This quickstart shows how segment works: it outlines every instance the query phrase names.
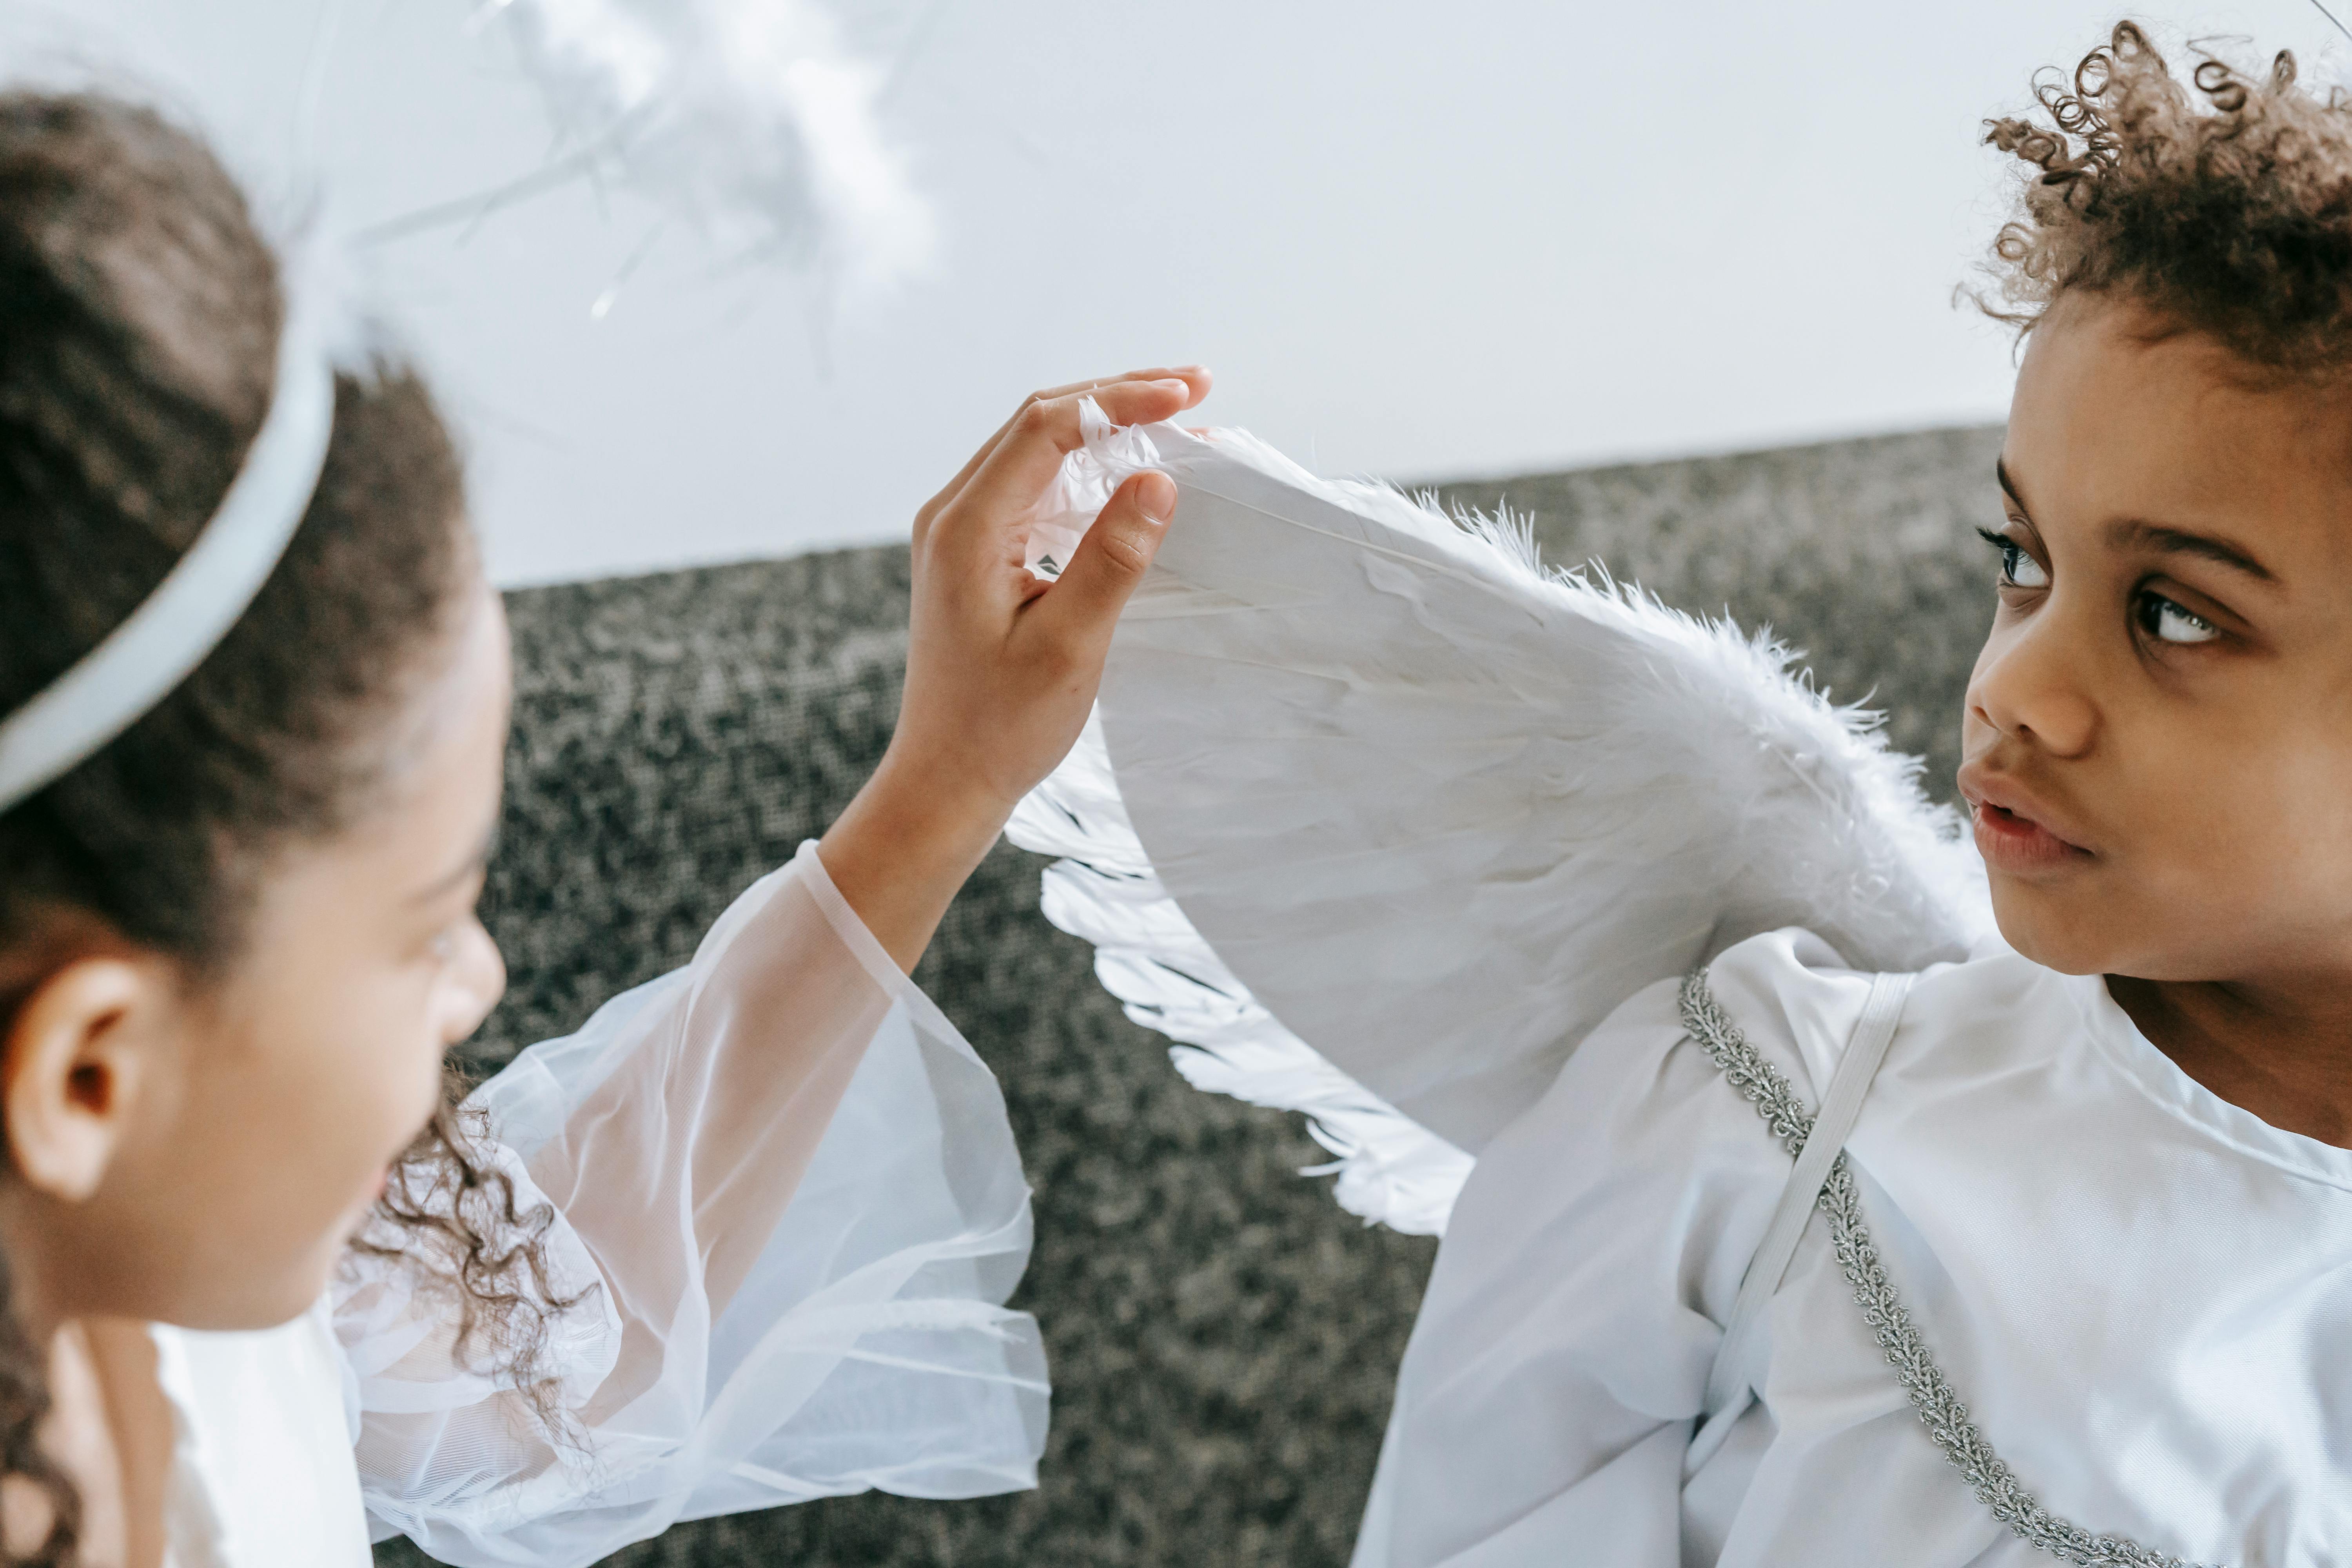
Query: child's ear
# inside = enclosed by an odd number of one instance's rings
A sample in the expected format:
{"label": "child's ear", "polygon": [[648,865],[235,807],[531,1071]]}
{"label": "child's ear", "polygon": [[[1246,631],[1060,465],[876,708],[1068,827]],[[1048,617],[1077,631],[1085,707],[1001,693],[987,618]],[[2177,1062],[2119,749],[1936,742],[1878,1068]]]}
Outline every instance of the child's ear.
{"label": "child's ear", "polygon": [[5,1123],[6,1148],[23,1179],[35,1189],[63,1202],[80,1203],[97,1191],[131,1121],[148,1055],[136,1043],[154,1016],[172,1005],[166,987],[152,967],[115,956],[77,959],[42,983],[19,1010],[0,1050],[0,1123]]}

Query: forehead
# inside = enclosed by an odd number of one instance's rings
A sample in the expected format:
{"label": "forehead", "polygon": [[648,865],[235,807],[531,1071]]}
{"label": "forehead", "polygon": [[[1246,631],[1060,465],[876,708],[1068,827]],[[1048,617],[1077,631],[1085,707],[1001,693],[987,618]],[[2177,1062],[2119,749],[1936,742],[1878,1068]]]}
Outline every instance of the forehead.
{"label": "forehead", "polygon": [[497,819],[501,792],[511,682],[506,625],[499,601],[485,588],[479,591],[439,668],[410,693],[382,762],[383,782],[369,810],[327,848],[357,880],[383,888],[398,888],[439,878],[482,843]]}
{"label": "forehead", "polygon": [[2041,526],[2063,528],[2132,519],[2222,533],[2268,552],[2341,557],[2352,543],[2352,396],[2340,390],[2252,384],[2230,352],[2210,338],[2187,331],[2162,333],[2156,319],[2128,304],[2068,301],[2035,330],[2019,374],[2003,458]]}
{"label": "forehead", "polygon": [[444,830],[479,837],[484,821],[497,812],[511,692],[510,652],[502,605],[485,586],[476,595],[446,667],[412,696],[404,741],[393,765],[399,775],[388,795],[402,807],[399,815],[423,836]]}

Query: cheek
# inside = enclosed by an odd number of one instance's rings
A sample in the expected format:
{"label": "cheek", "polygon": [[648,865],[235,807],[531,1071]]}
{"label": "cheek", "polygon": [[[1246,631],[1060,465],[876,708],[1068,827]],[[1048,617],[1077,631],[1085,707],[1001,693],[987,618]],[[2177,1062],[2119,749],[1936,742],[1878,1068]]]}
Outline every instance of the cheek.
{"label": "cheek", "polygon": [[254,1097],[268,1106],[263,1121],[274,1127],[271,1187],[300,1194],[284,1216],[289,1230],[308,1230],[314,1241],[347,1224],[372,1197],[375,1178],[408,1144],[439,1102],[443,1050],[433,1026],[431,989],[425,985],[394,983],[347,992],[331,1016],[317,1016],[278,1053],[269,1083],[254,1087]]}
{"label": "cheek", "polygon": [[448,1005],[439,986],[428,987],[424,1000],[384,1009],[383,1027],[372,1030],[363,1044],[355,1037],[352,1056],[340,1075],[341,1090],[351,1106],[354,1125],[371,1128],[370,1152],[378,1166],[400,1152],[428,1119],[441,1098],[446,1043],[443,1018]]}
{"label": "cheek", "polygon": [[2191,731],[2148,736],[2136,747],[2128,810],[2136,883],[2149,911],[2166,910],[2216,937],[2233,931],[2231,941],[2274,948],[2352,925],[2352,751],[2327,729],[2281,712],[2246,711],[2226,727],[2210,711]]}
{"label": "cheek", "polygon": [[2310,908],[2320,903],[2352,907],[2352,747],[2310,743],[2322,738],[2306,727],[2300,734],[2289,728],[2283,734],[2306,743],[2248,753],[2215,803],[2215,810],[2227,813],[2237,826],[2231,847],[2250,861],[2259,857],[2262,866],[2238,868],[2240,879],[2255,883],[2268,899]]}
{"label": "cheek", "polygon": [[289,1038],[279,1059],[289,1081],[303,1083],[316,1109],[310,1119],[331,1122],[341,1117],[348,1136],[356,1141],[360,1129],[385,1120],[408,1120],[416,1084],[436,1072],[441,1047],[433,1026],[439,995],[432,965],[420,963],[371,969],[356,965],[331,986],[323,987],[299,1009],[289,1008]]}

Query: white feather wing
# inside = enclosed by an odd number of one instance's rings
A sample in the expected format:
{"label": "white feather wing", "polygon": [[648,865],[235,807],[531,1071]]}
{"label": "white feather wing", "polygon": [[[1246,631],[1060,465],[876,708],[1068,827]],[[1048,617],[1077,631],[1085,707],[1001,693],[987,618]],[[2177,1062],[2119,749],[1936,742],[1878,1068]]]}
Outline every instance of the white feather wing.
{"label": "white feather wing", "polygon": [[1790,673],[1783,650],[1614,587],[1539,571],[1525,541],[1493,524],[1460,524],[1382,487],[1322,482],[1241,433],[1095,426],[1040,536],[1064,538],[1126,471],[1155,465],[1177,480],[1180,508],[1156,563],[1121,623],[1087,740],[1015,816],[1015,841],[1065,858],[1046,879],[1047,917],[1097,945],[1098,974],[1135,1016],[1180,1042],[1179,1066],[1199,1086],[1307,1112],[1339,1160],[1341,1203],[1405,1230],[1438,1230],[1477,1149],[1549,1084],[1575,1044],[1628,995],[1759,931],[1803,924],[1864,967],[1907,970],[1961,954],[1990,927],[1980,868],[1954,813],[1925,801],[1913,760],[1887,752],[1864,715],[1834,707]]}

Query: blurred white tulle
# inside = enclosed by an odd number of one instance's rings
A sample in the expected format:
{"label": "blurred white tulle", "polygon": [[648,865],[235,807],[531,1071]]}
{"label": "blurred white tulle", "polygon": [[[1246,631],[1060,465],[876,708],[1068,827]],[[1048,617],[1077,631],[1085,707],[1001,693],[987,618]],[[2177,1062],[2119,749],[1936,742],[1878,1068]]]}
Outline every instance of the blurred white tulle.
{"label": "blurred white tulle", "polygon": [[706,235],[730,261],[780,260],[809,268],[837,297],[870,296],[924,273],[933,256],[938,234],[930,207],[914,184],[904,154],[885,138],[877,112],[889,71],[852,46],[833,13],[814,0],[489,0],[478,21],[510,33],[522,70],[542,90],[559,138],[547,174],[583,173],[612,186],[635,191]]}

